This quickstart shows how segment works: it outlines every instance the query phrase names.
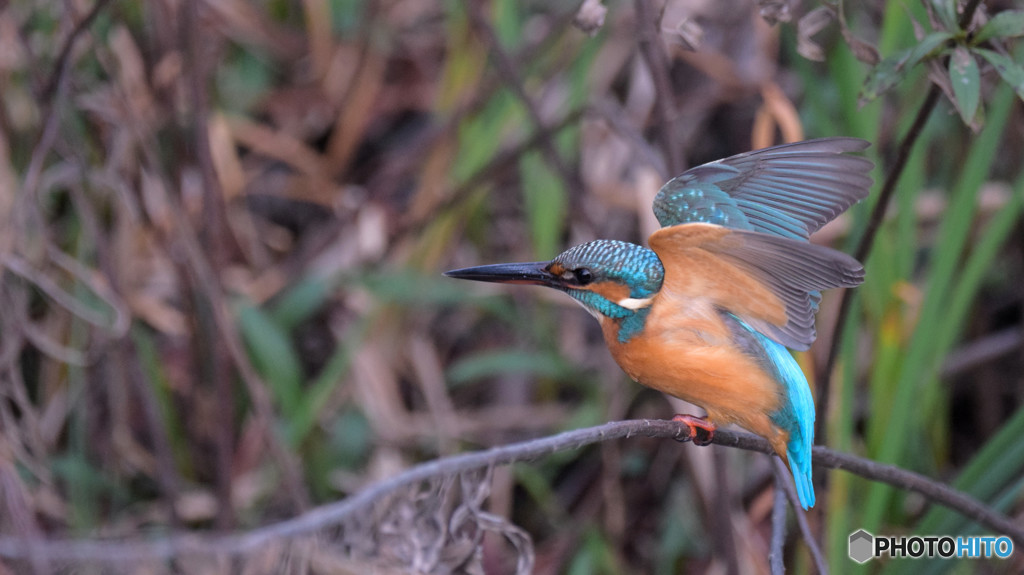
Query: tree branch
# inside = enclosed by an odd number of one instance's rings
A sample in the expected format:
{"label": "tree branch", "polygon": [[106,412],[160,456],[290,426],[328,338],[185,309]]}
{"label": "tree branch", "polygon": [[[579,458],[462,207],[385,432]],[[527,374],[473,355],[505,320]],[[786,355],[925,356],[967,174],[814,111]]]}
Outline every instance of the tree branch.
{"label": "tree branch", "polygon": [[[805,513],[801,506],[798,496],[792,483],[784,480],[781,484],[792,507],[802,536],[809,550],[816,567],[820,575],[828,575],[829,570],[820,547],[811,530]],[[776,475],[781,474],[784,479],[788,473],[788,470],[780,458],[773,458],[774,466]]]}
{"label": "tree branch", "polygon": [[[314,534],[323,529],[334,526],[372,507],[374,503],[425,480],[536,459],[543,456],[608,440],[634,437],[669,438],[681,441],[689,441],[688,427],[669,420],[629,420],[609,423],[477,452],[444,458],[421,464],[346,499],[315,508],[294,518],[249,531],[220,537],[206,532],[175,535],[159,540],[129,539],[118,541],[76,540],[53,540],[27,545],[22,537],[0,536],[0,557],[23,558],[42,552],[53,560],[113,562],[166,559],[184,554],[240,555],[258,550],[275,541]],[[815,446],[812,460],[820,467],[845,470],[860,476],[919,493],[932,501],[953,509],[995,531],[1009,536],[1016,545],[1024,546],[1024,527],[962,492],[913,472]],[[714,435],[714,444],[765,453],[773,453],[767,441],[748,432],[719,430]]]}

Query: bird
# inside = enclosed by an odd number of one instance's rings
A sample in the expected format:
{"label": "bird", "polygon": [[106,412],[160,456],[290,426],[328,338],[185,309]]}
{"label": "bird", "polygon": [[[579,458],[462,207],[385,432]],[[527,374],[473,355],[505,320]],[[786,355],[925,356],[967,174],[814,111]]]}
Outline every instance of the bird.
{"label": "bird", "polygon": [[701,407],[707,416],[676,415],[673,419],[687,426],[694,444],[710,444],[717,426],[735,424],[765,438],[790,470],[801,506],[807,510],[815,504],[811,462],[816,408],[808,380],[788,349],[807,350],[816,338],[815,317],[823,289],[855,287],[864,281],[862,264],[843,252],[809,242],[809,236],[870,193],[872,162],[859,154],[870,144],[857,138],[831,137],[784,144],[739,154],[692,168],[667,182],[655,196],[652,209],[661,227],[648,237],[649,248],[625,241],[600,239],[572,247],[549,261],[484,265],[445,272],[448,277],[476,281],[547,286],[566,293],[598,320],[611,355],[626,374],[639,383]]}

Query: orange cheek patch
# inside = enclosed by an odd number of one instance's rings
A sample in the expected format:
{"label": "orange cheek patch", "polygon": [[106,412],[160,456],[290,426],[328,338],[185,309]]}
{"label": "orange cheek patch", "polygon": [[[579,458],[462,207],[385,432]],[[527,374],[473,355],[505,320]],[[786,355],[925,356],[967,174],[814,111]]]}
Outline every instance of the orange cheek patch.
{"label": "orange cheek patch", "polygon": [[566,271],[563,265],[559,263],[553,263],[548,266],[547,271],[555,276],[560,276]]}
{"label": "orange cheek patch", "polygon": [[581,288],[592,291],[600,295],[609,301],[616,303],[622,300],[630,297],[630,291],[627,286],[613,282],[603,282],[598,284],[594,284]]}

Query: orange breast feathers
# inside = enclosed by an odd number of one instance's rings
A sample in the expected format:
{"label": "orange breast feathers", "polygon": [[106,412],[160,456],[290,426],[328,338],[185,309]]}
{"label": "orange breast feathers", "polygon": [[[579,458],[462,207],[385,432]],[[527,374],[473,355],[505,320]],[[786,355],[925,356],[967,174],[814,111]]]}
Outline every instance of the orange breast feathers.
{"label": "orange breast feathers", "polygon": [[768,439],[785,460],[787,434],[771,423],[770,414],[779,410],[783,400],[783,389],[758,363],[732,343],[729,330],[707,298],[686,298],[664,289],[652,301],[650,313],[641,332],[622,344],[618,339],[618,321],[601,317],[604,337],[615,360],[630,377],[642,384],[697,405],[706,410],[709,418],[715,424],[735,423]]}

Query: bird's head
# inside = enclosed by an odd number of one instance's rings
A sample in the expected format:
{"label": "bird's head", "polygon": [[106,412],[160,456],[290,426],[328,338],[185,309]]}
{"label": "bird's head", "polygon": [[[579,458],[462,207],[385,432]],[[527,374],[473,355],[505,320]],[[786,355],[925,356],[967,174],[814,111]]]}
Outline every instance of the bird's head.
{"label": "bird's head", "polygon": [[652,298],[661,287],[664,277],[664,267],[653,250],[631,243],[613,240],[598,240],[576,246],[560,254],[551,261],[541,262],[486,265],[445,272],[447,277],[489,282],[542,285],[566,292],[600,320],[602,316],[613,319],[627,318],[649,307]]}

